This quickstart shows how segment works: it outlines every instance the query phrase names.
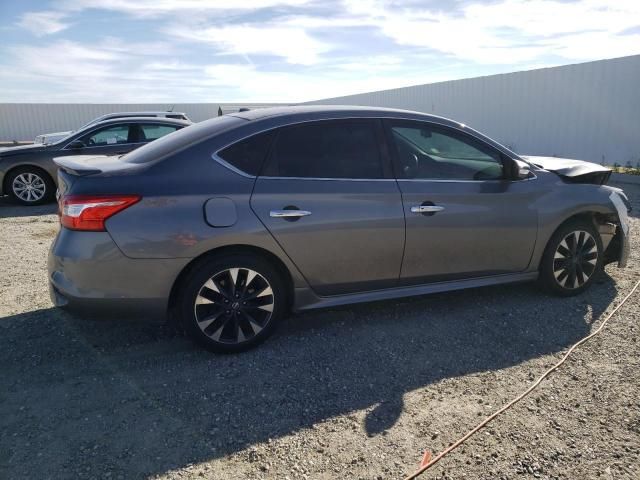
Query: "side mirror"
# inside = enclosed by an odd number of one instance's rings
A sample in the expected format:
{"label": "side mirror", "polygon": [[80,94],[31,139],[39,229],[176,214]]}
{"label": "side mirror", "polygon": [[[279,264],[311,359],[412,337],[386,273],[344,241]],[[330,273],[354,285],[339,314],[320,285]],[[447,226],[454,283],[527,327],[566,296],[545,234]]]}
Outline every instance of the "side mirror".
{"label": "side mirror", "polygon": [[76,140],[72,142],[68,145],[69,150],[70,149],[77,150],[85,147],[85,145],[82,141],[78,140]]}
{"label": "side mirror", "polygon": [[515,164],[514,168],[515,172],[515,179],[522,180],[530,178],[532,174],[530,167],[527,163],[517,160],[515,160]]}

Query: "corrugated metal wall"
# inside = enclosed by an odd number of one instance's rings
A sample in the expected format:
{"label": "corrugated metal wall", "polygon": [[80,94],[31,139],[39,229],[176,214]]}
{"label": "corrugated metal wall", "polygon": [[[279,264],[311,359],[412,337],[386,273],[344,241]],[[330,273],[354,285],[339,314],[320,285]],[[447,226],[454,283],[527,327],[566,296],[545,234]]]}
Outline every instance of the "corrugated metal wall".
{"label": "corrugated metal wall", "polygon": [[211,103],[189,104],[40,104],[2,103],[0,107],[0,141],[18,141],[33,140],[38,134],[72,130],[76,129],[97,117],[111,112],[140,111],[162,111],[170,109],[177,112],[185,112],[191,120],[198,122],[217,116],[219,107],[226,113],[237,111],[240,107],[257,108],[276,104],[254,104]]}
{"label": "corrugated metal wall", "polygon": [[634,166],[640,159],[640,55],[602,61],[416,86],[315,101],[308,103],[380,106],[414,110],[448,117],[469,125],[522,154],[560,156],[611,164],[615,162],[623,165],[630,160]]}

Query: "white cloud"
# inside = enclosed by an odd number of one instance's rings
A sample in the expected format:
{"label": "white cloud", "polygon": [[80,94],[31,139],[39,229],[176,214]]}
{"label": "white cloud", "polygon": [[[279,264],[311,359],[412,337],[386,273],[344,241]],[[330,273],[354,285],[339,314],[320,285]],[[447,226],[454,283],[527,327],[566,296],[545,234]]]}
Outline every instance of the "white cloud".
{"label": "white cloud", "polygon": [[59,3],[64,10],[77,11],[88,9],[96,9],[117,11],[142,17],[148,17],[179,13],[187,11],[196,11],[201,14],[207,12],[219,12],[225,10],[250,10],[280,6],[297,6],[306,4],[309,0],[64,0]]}
{"label": "white cloud", "polygon": [[176,26],[167,31],[176,37],[188,40],[208,43],[219,48],[221,53],[243,55],[263,54],[281,57],[291,64],[308,65],[318,63],[320,54],[330,50],[330,46],[313,38],[302,29],[296,27],[272,25],[265,26],[237,25],[199,29]]}
{"label": "white cloud", "polygon": [[322,67],[306,67],[300,71],[268,71],[256,65],[223,63],[202,65],[180,61],[179,51],[174,58],[166,60],[142,53],[143,49],[133,42],[128,51],[123,51],[107,41],[96,45],[83,45],[68,41],[59,41],[44,47],[20,46],[11,51],[12,69],[0,68],[0,82],[7,87],[2,90],[2,101],[29,102],[122,102],[233,101],[294,102],[445,79],[446,72],[431,73],[427,76],[420,70],[409,71],[401,64],[396,64],[393,59],[380,57],[379,66],[348,64],[339,64],[333,70]]}
{"label": "white cloud", "polygon": [[626,36],[619,33],[640,23],[640,3],[636,0],[588,0],[580,2],[566,2],[554,0],[531,0],[526,2],[510,0],[487,4],[478,2],[467,4],[458,11],[448,13],[415,8],[403,8],[396,2],[376,0],[345,0],[345,8],[349,15],[359,17],[362,24],[375,27],[398,44],[433,49],[454,57],[479,63],[492,64],[519,64],[533,61],[545,55],[556,54],[571,60],[594,59],[640,53],[640,43],[635,36]]}
{"label": "white cloud", "polygon": [[133,42],[116,28],[111,32],[96,30],[97,41],[58,41],[46,44],[13,45],[5,41],[0,80],[4,87],[0,95],[12,101],[162,101],[302,101],[464,77],[640,53],[640,33],[632,29],[640,24],[640,0],[587,0],[576,2],[557,0],[443,2],[440,9],[422,5],[416,0],[407,5],[398,0],[288,0],[57,0],[54,11],[30,12],[21,16],[20,25],[40,36],[64,31],[71,21],[92,28],[86,10],[118,12],[117,18],[133,18],[144,27],[146,42]]}
{"label": "white cloud", "polygon": [[640,34],[619,35],[615,36],[605,32],[587,32],[572,35],[563,39],[562,43],[554,46],[554,53],[568,59],[582,61],[631,55],[640,53]]}
{"label": "white cloud", "polygon": [[18,24],[18,25],[28,30],[37,36],[47,35],[57,33],[66,29],[70,26],[70,24],[62,21],[68,16],[62,12],[48,11],[41,11],[39,12],[30,12],[23,14]]}

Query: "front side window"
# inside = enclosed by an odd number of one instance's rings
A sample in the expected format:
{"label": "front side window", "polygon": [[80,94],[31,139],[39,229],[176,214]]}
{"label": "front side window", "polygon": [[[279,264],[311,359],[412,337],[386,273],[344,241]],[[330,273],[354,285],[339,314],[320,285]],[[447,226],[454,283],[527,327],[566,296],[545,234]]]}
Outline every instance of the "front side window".
{"label": "front side window", "polygon": [[105,146],[129,143],[129,124],[121,124],[100,129],[85,136],[80,139],[87,147],[98,146]]}
{"label": "front side window", "polygon": [[500,154],[472,138],[464,134],[448,128],[420,122],[403,123],[391,124],[390,129],[392,142],[396,151],[397,174],[399,178],[416,179],[479,180],[491,180],[504,178],[503,167]]}
{"label": "front side window", "polygon": [[141,131],[140,138],[139,142],[147,142],[155,140],[164,136],[170,133],[175,132],[179,127],[170,125],[150,124],[143,124],[139,126]]}
{"label": "front side window", "polygon": [[271,154],[263,173],[264,176],[315,178],[374,179],[384,178],[384,171],[373,122],[357,120],[353,121],[321,121],[282,128],[275,139]]}

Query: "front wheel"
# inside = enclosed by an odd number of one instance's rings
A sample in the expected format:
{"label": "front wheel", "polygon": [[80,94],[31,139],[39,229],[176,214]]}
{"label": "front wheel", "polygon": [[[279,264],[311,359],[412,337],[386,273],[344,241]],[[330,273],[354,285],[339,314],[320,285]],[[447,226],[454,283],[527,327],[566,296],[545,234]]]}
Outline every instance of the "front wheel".
{"label": "front wheel", "polygon": [[592,224],[586,221],[580,221],[576,220],[563,225],[554,234],[547,245],[540,267],[539,283],[549,292],[562,296],[569,296],[576,295],[589,288],[597,274],[602,268],[603,247],[600,236]]}
{"label": "front wheel", "polygon": [[8,193],[15,201],[23,205],[39,205],[50,201],[54,198],[55,185],[47,173],[35,167],[20,167],[10,172],[7,179]]}
{"label": "front wheel", "polygon": [[268,262],[260,258],[241,254],[233,254],[228,256],[206,260],[197,266],[185,279],[178,295],[178,312],[185,329],[191,338],[204,347],[216,352],[225,353],[239,352],[253,347],[264,341],[273,331],[286,310],[286,291],[279,272]]}

